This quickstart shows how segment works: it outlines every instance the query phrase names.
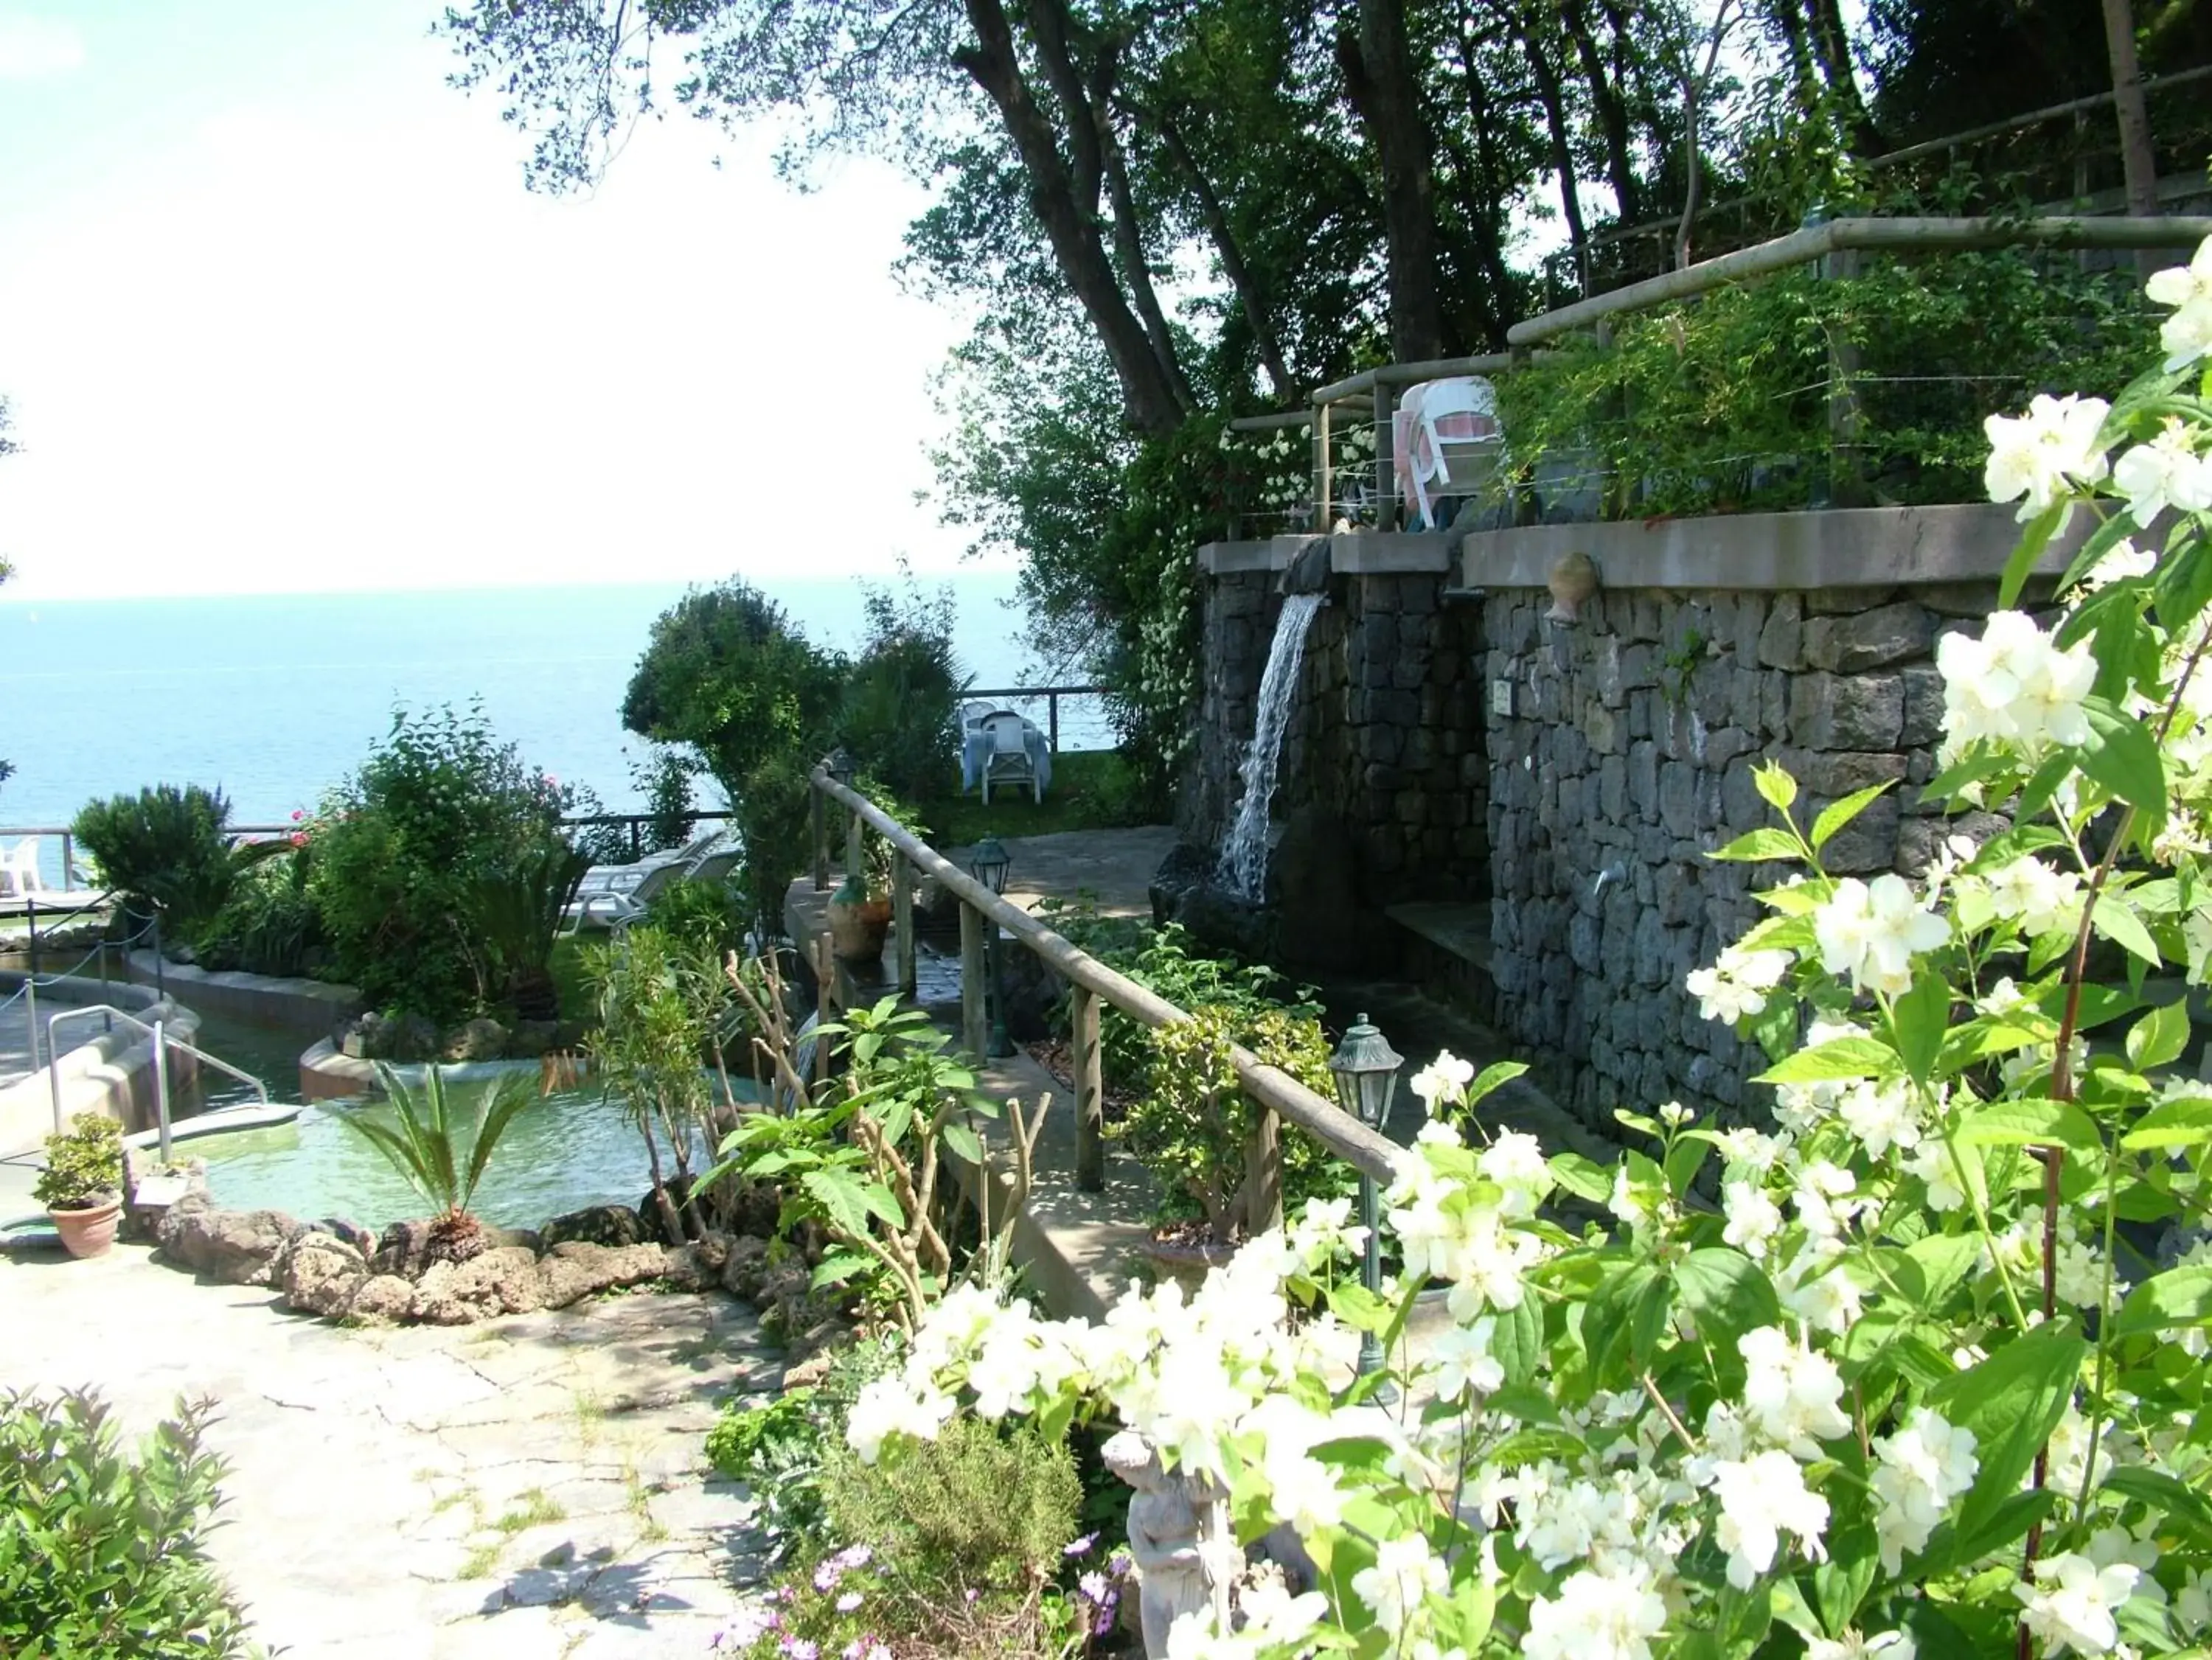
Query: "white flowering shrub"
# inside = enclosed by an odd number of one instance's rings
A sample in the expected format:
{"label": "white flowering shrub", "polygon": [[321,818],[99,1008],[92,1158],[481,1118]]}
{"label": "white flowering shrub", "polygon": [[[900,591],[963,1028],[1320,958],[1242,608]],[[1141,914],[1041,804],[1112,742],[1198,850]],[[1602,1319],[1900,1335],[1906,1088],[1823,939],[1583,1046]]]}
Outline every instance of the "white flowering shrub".
{"label": "white flowering shrub", "polygon": [[[2113,405],[2057,398],[1990,423],[1989,489],[2030,523],[1985,629],[1945,640],[1944,796],[2001,807],[2014,827],[1980,845],[1956,838],[1920,877],[1831,878],[1820,851],[1878,791],[1805,815],[1778,768],[1758,778],[1778,820],[1716,855],[1780,870],[1760,922],[1688,983],[1708,1017],[1738,1023],[1770,1056],[1771,1127],[1712,1128],[1678,1106],[1621,1119],[1645,1143],[1607,1169],[1510,1132],[1464,1142],[1442,1114],[1400,1160],[1383,1204],[1403,1273],[1373,1297],[1346,1269],[1361,1240],[1344,1207],[1316,1203],[1186,1295],[1173,1285],[1124,1299],[1100,1324],[1047,1321],[981,1293],[956,1293],[923,1324],[904,1371],[872,1387],[852,1414],[850,1440],[869,1459],[968,1412],[988,1419],[1112,1415],[1224,1494],[1242,1540],[1288,1523],[1313,1560],[1315,1586],[1179,1622],[1176,1660],[1304,1654],[1638,1660],[1651,1657],[2161,1654],[2200,1650],[2212,1631],[2212,1418],[2199,1423],[2212,1306],[2212,1087],[2176,1069],[2193,1041],[2184,993],[2212,969],[2212,548],[2206,545],[2212,244],[2188,270],[2156,277],[2166,360]],[[2062,610],[2041,621],[2014,608],[2033,568],[2069,512],[2096,521],[2061,581]],[[1355,1329],[1383,1337],[1393,1396],[1350,1368]],[[1417,1081],[1443,1108],[1480,1087],[1443,1059]]]}

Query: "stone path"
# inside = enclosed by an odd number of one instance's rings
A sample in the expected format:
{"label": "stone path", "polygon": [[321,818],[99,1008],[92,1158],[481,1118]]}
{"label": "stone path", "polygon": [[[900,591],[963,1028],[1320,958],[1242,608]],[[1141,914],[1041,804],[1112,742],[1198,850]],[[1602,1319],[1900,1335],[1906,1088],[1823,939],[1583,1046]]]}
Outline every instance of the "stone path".
{"label": "stone path", "polygon": [[707,1466],[702,1437],[732,1391],[775,1388],[781,1362],[763,1348],[750,1310],[721,1296],[632,1294],[465,1327],[346,1330],[281,1311],[264,1289],[201,1285],[128,1246],[85,1263],[48,1255],[0,1257],[0,1385],[98,1386],[133,1435],[151,1426],[180,1395],[214,1396],[221,1415],[208,1439],[231,1463],[213,1550],[247,1606],[258,1639],[296,1660],[610,1660],[709,1654],[712,1638],[762,1572],[750,1499]]}

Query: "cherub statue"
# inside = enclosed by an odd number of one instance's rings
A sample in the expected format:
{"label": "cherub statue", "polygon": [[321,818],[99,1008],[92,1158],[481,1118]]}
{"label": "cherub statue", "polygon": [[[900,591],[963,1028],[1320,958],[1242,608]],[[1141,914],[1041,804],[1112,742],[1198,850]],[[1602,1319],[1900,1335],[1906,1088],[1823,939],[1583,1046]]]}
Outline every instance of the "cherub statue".
{"label": "cherub statue", "polygon": [[1127,1538],[1139,1578],[1139,1610],[1145,1651],[1150,1660],[1161,1660],[1167,1654],[1169,1630],[1181,1615],[1206,1609],[1212,1597],[1202,1541],[1200,1506],[1186,1477],[1166,1471],[1158,1453],[1142,1436],[1126,1429],[1109,1439],[1101,1451],[1104,1463],[1135,1490],[1127,1512]]}

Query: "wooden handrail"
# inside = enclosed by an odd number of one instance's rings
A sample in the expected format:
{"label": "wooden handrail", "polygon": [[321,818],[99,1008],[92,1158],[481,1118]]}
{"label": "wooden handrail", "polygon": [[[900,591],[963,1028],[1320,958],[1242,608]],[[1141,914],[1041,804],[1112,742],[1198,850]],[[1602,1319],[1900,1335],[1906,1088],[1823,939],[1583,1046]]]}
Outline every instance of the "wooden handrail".
{"label": "wooden handrail", "polygon": [[[1072,983],[1152,1029],[1188,1019],[1188,1013],[1100,962],[921,842],[870,801],[816,766],[809,780],[817,796],[836,803],[881,835],[919,872],[933,878],[980,918],[1002,929]],[[1266,1064],[1243,1046],[1233,1046],[1231,1058],[1241,1084],[1251,1100],[1308,1132],[1336,1156],[1382,1181],[1392,1178],[1395,1144],[1279,1069]]]}

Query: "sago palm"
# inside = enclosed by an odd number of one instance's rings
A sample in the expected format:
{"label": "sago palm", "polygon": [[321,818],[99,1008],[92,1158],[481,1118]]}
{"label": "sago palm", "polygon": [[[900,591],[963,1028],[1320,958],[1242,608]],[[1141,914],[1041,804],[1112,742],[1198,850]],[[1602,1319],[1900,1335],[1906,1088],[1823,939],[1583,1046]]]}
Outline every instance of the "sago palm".
{"label": "sago palm", "polygon": [[430,1065],[420,1090],[411,1089],[388,1064],[378,1062],[375,1072],[396,1115],[397,1128],[372,1122],[356,1112],[341,1113],[337,1120],[378,1149],[437,1215],[431,1233],[431,1254],[459,1262],[482,1249],[480,1225],[469,1209],[498,1142],[522,1110],[537,1099],[529,1077],[514,1072],[504,1075],[484,1088],[482,1115],[472,1141],[464,1152],[449,1093],[440,1067]]}

